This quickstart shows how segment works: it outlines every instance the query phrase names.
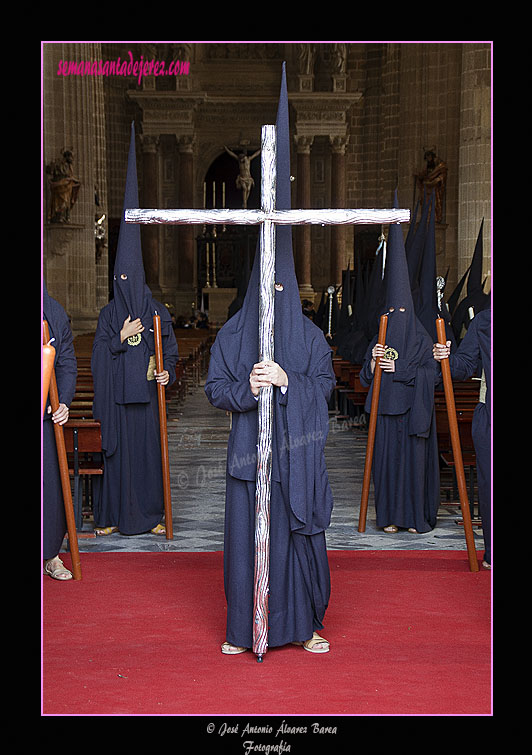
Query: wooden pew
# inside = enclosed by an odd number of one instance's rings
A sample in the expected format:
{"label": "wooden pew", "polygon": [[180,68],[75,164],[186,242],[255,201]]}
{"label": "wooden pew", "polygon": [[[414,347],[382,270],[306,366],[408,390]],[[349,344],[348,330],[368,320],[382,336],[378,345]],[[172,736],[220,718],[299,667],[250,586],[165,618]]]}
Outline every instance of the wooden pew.
{"label": "wooden pew", "polygon": [[103,472],[103,459],[101,443],[101,429],[99,421],[73,418],[70,413],[69,419],[63,427],[70,473],[73,479],[74,491],[73,499],[77,530],[81,532],[83,525],[82,503],[83,499],[82,481],[85,483],[85,500],[88,508],[91,500],[92,482],[92,476],[96,475],[101,476]]}
{"label": "wooden pew", "polygon": [[348,361],[338,357],[333,357],[333,368],[338,381],[335,389],[336,397],[337,419],[349,418],[362,412],[365,404],[367,395],[369,388],[362,385],[359,375],[360,375],[361,365],[356,365]]}
{"label": "wooden pew", "polygon": [[[472,434],[472,422],[474,410],[478,403],[480,387],[480,381],[472,379],[465,381],[453,381],[453,388],[458,428],[464,468],[468,478],[468,495],[473,525],[480,525],[478,519],[474,519],[474,497],[476,470],[476,457]],[[447,409],[443,390],[436,390],[435,395],[435,407],[438,449],[440,458],[441,484],[442,491],[446,496],[448,503],[451,495],[453,500],[457,501],[457,487]],[[451,471],[451,478],[450,482],[446,479],[445,470]]]}
{"label": "wooden pew", "polygon": [[180,380],[182,384],[182,391],[185,395],[195,388],[199,383],[208,366],[211,346],[214,341],[216,333],[215,329],[178,328],[174,330],[178,346],[180,370]]}

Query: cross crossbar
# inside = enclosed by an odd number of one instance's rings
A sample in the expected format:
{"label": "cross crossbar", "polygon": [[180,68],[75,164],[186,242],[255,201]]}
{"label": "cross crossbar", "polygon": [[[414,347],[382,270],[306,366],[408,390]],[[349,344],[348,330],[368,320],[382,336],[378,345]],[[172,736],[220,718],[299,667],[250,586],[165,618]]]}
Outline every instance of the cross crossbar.
{"label": "cross crossbar", "polygon": [[402,209],[298,209],[265,211],[264,209],[251,210],[237,209],[204,209],[192,210],[170,209],[126,209],[125,214],[126,222],[145,224],[166,224],[170,225],[193,224],[258,225],[267,221],[282,225],[304,225],[311,224],[332,225],[404,223],[410,221],[410,211]]}

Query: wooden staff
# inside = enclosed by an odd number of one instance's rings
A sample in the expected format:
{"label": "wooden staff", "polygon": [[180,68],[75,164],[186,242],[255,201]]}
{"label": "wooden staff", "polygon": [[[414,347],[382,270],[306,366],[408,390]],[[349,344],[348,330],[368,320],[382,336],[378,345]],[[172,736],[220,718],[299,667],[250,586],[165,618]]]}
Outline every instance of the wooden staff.
{"label": "wooden staff", "polygon": [[[53,422],[64,504],[72,566],[73,579],[81,581],[81,568],[76,527],[66,449],[62,424]],[[55,370],[52,365],[49,388],[50,402],[53,413],[59,406],[59,400]],[[43,344],[48,344],[50,340],[48,323],[43,319]]]}
{"label": "wooden staff", "polygon": [[[368,437],[361,500],[358,531],[365,532],[365,527],[366,521],[372,464],[377,418],[377,414],[382,374],[380,367],[380,357],[376,357],[374,372],[372,396],[368,432]],[[387,314],[383,314],[380,319],[379,330],[377,342],[380,345],[385,346],[387,323]]]}
{"label": "wooden staff", "polygon": [[43,403],[43,415],[45,410],[49,392],[50,380],[55,358],[55,348],[48,343],[43,343],[43,389],[42,393]]}
{"label": "wooden staff", "polygon": [[[457,420],[449,359],[445,358],[440,361],[443,380],[453,455],[463,521],[469,561],[470,571],[474,572],[479,571],[470,512],[460,439]],[[438,342],[445,346],[446,342],[445,324],[443,318],[436,318],[436,327]]]}
{"label": "wooden staff", "polygon": [[[169,461],[167,428],[165,386],[157,382],[159,413],[162,469],[165,518],[166,540],[173,540],[173,529]],[[156,370],[159,373],[163,371],[163,354],[160,316],[156,313],[153,318],[155,346]]]}

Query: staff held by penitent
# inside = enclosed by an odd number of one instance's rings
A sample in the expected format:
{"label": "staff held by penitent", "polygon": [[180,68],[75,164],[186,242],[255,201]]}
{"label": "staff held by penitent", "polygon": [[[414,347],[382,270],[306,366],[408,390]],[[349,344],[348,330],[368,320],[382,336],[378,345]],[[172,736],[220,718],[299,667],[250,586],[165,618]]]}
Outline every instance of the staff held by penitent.
{"label": "staff held by penitent", "polygon": [[[62,490],[69,543],[69,547],[72,563],[72,572],[74,580],[81,580],[81,566],[72,496],[69,469],[63,427],[58,422],[54,422],[54,431]],[[49,395],[52,412],[56,412],[59,407],[59,398],[55,370],[52,365],[49,381]],[[43,319],[43,347],[50,343],[50,338],[48,322]]]}
{"label": "staff held by penitent", "polygon": [[[459,494],[460,504],[467,547],[470,571],[474,572],[479,571],[471,519],[463,461],[454,397],[450,366],[448,356],[440,360],[444,389],[455,470]],[[446,344],[445,322],[440,316],[436,321],[437,340],[442,344]]]}
{"label": "staff held by penitent", "polygon": [[[160,429],[162,471],[165,519],[166,539],[173,540],[173,529],[171,495],[168,444],[166,410],[166,402],[165,387],[161,382],[157,382]],[[164,371],[163,358],[162,341],[160,316],[156,312],[153,318],[155,349],[156,369],[159,374]]]}
{"label": "staff held by penitent", "polygon": [[[378,407],[382,375],[382,371],[379,367],[380,363],[380,356],[377,356],[375,363],[369,421],[367,446],[364,471],[358,530],[360,532],[365,532],[368,503],[371,475],[376,429]],[[384,314],[380,319],[377,345],[384,347],[386,342],[386,335],[388,315]]]}

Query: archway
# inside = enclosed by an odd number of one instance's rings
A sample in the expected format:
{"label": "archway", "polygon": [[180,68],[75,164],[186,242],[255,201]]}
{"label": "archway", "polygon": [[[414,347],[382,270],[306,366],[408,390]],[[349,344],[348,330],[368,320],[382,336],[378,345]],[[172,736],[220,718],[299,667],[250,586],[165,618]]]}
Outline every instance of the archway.
{"label": "archway", "polygon": [[[253,263],[259,232],[257,226],[228,225],[218,226],[206,226],[197,238],[198,282],[198,302],[203,301],[205,309],[209,309],[209,299],[213,294],[213,289],[241,289],[246,270],[250,270]],[[239,174],[239,163],[229,153],[225,152],[212,162],[205,176],[203,191],[203,205],[207,208],[222,208],[237,209],[242,207],[243,201],[242,191],[237,185],[236,180]],[[251,188],[247,201],[247,209],[258,209],[260,205],[260,183],[261,179],[260,156],[250,161],[250,171],[254,184]],[[250,157],[257,151],[241,145],[234,147],[228,145],[233,154],[238,155],[245,149]]]}

